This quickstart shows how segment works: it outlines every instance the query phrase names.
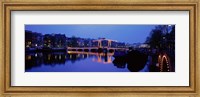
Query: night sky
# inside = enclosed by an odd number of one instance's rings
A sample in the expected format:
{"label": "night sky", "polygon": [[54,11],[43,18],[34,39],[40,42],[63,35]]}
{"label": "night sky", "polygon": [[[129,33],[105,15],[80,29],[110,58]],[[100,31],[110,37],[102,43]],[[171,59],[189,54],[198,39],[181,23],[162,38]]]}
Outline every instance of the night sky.
{"label": "night sky", "polygon": [[35,25],[25,25],[25,29],[28,30],[35,32],[42,33],[43,35],[46,34],[53,34],[51,33],[58,34],[64,34],[67,36],[65,37],[70,37],[74,36],[84,38],[98,39],[99,38],[105,38],[113,40],[116,40],[120,42],[131,43],[129,44],[136,43],[141,43],[145,42],[147,35],[148,37],[152,29],[154,29],[156,25],[111,25],[99,25],[95,24],[89,25],[67,25],[37,25],[33,24]]}

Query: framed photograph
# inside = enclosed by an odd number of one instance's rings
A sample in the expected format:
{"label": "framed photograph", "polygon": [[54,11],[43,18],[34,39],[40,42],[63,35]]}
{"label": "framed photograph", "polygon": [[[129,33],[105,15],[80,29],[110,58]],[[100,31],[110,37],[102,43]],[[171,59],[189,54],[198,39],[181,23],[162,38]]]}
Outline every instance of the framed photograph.
{"label": "framed photograph", "polygon": [[199,83],[198,46],[199,16],[199,0],[193,1],[188,0],[184,1],[165,2],[161,1],[134,1],[129,0],[125,1],[120,0],[114,1],[100,1],[96,0],[92,1],[64,1],[56,2],[49,0],[37,2],[31,0],[27,2],[23,1],[5,1],[1,2],[2,8],[2,20],[1,41],[1,66],[0,70],[1,76],[1,95],[5,96],[8,94],[12,96],[19,94],[23,96],[27,96],[27,94],[35,94],[47,97],[55,94],[69,96],[111,96],[115,95],[119,97],[145,95],[150,92],[152,97],[157,96],[169,95],[180,96],[199,96]]}

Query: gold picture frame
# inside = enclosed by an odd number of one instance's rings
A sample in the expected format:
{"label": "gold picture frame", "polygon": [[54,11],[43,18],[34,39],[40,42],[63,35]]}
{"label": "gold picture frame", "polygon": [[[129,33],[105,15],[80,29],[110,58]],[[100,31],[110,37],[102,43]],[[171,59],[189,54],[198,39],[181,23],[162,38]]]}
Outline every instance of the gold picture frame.
{"label": "gold picture frame", "polygon": [[[76,0],[72,1],[68,0],[55,0],[57,1],[49,0],[43,0],[39,1],[31,0],[2,0],[1,3],[1,16],[0,18],[1,22],[0,37],[1,35],[0,46],[0,63],[1,61],[0,68],[0,78],[1,82],[0,87],[1,91],[0,96],[10,97],[28,97],[26,96],[33,97],[47,97],[62,96],[60,97],[69,96],[93,96],[98,97],[102,96],[121,97],[129,97],[133,96],[140,97],[161,97],[166,96],[166,97],[170,96],[189,97],[200,97],[200,90],[199,88],[200,78],[198,74],[200,74],[199,67],[199,62],[200,58],[198,57],[199,53],[199,42],[200,40],[198,32],[200,31],[200,25],[199,27],[200,19],[200,1],[198,0],[153,0],[149,1],[143,0]],[[189,86],[174,86],[166,87],[162,86],[158,87],[146,87],[144,86],[140,87],[136,86],[132,87],[102,87],[104,86],[99,87],[95,86],[96,87],[74,87],[70,86],[66,87],[35,87],[33,86],[29,87],[11,86],[11,58],[10,60],[11,54],[11,43],[10,39],[11,25],[11,10],[19,11],[23,11],[38,10],[48,11],[71,10],[91,10],[95,11],[102,10],[110,10],[125,11],[129,10],[129,11],[133,10],[146,11],[189,11],[190,39],[190,79]]]}

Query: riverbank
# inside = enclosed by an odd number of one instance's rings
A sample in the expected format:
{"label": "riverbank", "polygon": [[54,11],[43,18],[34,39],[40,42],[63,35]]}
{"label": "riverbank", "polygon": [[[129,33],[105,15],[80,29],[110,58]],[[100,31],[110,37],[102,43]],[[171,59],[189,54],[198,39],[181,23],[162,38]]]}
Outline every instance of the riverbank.
{"label": "riverbank", "polygon": [[67,49],[63,48],[27,48],[26,47],[25,52],[67,52]]}

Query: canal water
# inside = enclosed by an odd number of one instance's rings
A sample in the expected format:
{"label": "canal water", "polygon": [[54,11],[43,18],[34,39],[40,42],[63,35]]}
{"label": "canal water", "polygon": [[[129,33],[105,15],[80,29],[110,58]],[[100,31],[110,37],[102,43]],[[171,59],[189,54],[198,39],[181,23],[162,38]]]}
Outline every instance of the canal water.
{"label": "canal water", "polygon": [[25,58],[25,72],[131,72],[130,68],[128,68],[127,63],[126,63],[122,60],[118,60],[113,57],[113,54],[115,53],[101,53],[83,52],[76,52],[70,51],[68,52],[57,52],[39,53],[26,53]]}

